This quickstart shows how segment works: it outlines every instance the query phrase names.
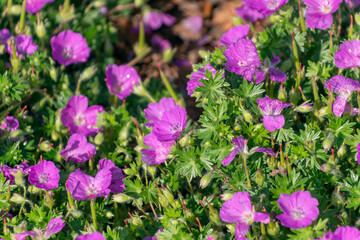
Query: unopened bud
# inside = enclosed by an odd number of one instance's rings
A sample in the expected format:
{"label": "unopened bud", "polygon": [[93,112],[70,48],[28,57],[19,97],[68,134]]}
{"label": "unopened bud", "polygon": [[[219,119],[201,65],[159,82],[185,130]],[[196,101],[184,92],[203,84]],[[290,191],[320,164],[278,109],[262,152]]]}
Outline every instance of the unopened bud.
{"label": "unopened bud", "polygon": [[87,80],[93,77],[97,70],[96,66],[91,66],[87,68],[81,73],[80,78],[80,79],[84,81],[85,80]]}
{"label": "unopened bud", "polygon": [[38,193],[41,189],[38,188],[33,185],[30,185],[28,188],[28,192],[32,194],[34,194]]}
{"label": "unopened bud", "polygon": [[340,189],[339,187],[336,187],[333,193],[331,198],[331,202],[334,206],[338,207],[342,207],[344,203],[344,198],[341,196]]}
{"label": "unopened bud", "polygon": [[354,17],[355,19],[356,24],[360,26],[360,13],[356,13]]}
{"label": "unopened bud", "polygon": [[209,53],[208,52],[203,50],[199,50],[199,55],[201,58],[206,59],[209,55]]}
{"label": "unopened bud", "polygon": [[248,111],[244,110],[242,112],[244,119],[247,123],[252,123],[253,117],[252,116]]}
{"label": "unopened bud", "polygon": [[95,136],[94,141],[94,143],[97,145],[101,145],[104,139],[104,136],[102,132],[100,132]]}
{"label": "unopened bud", "polygon": [[82,217],[83,213],[82,211],[78,210],[71,210],[70,213],[74,218],[78,218]]}
{"label": "unopened bud", "polygon": [[331,165],[326,163],[327,164],[323,164],[321,167],[321,170],[327,173],[331,171],[332,169]]}
{"label": "unopened bud", "polygon": [[190,143],[191,141],[191,134],[193,133],[188,133],[179,140],[179,145],[183,148],[187,147]]}
{"label": "unopened bud", "polygon": [[21,5],[17,5],[19,4],[15,5],[12,5],[8,10],[8,14],[10,15],[17,16],[21,14]]}
{"label": "unopened bud", "polygon": [[143,227],[143,223],[140,217],[136,215],[132,217],[131,220],[132,225],[136,228],[141,228]]}
{"label": "unopened bud", "polygon": [[279,100],[283,102],[287,102],[287,90],[286,92],[285,88],[280,88],[278,94],[278,100]]}
{"label": "unopened bud", "polygon": [[326,107],[322,107],[319,112],[319,116],[322,117],[328,115],[332,113],[331,108],[330,109],[327,105]]}
{"label": "unopened bud", "polygon": [[337,152],[337,156],[340,158],[344,157],[346,154],[346,148],[344,143],[343,143],[340,148],[339,148]]}
{"label": "unopened bud", "polygon": [[53,148],[51,143],[47,140],[41,142],[39,147],[41,151],[48,152],[52,150],[52,148]]}
{"label": "unopened bud", "polygon": [[335,138],[332,132],[329,132],[325,139],[324,138],[323,145],[323,149],[326,151],[330,150],[335,139]]}
{"label": "unopened bud", "polygon": [[200,187],[203,189],[208,186],[211,180],[211,172],[206,174],[201,178],[200,183]]}
{"label": "unopened bud", "polygon": [[162,189],[162,191],[164,195],[171,204],[174,200],[174,198],[171,192],[165,188],[166,189]]}
{"label": "unopened bud", "polygon": [[110,211],[106,211],[105,216],[110,219],[111,218],[115,217],[114,216],[114,214]]}
{"label": "unopened bud", "polygon": [[153,179],[156,173],[157,169],[156,165],[149,165],[148,167],[148,171],[151,175],[153,177]]}
{"label": "unopened bud", "polygon": [[226,201],[232,198],[234,194],[232,193],[225,193],[221,195],[221,200]]}
{"label": "unopened bud", "polygon": [[300,99],[300,93],[299,91],[294,89],[295,88],[292,88],[289,95],[290,103],[294,105],[295,106],[296,106]]}
{"label": "unopened bud", "polygon": [[256,173],[255,178],[255,182],[260,186],[262,186],[265,180],[265,178],[263,174],[259,169]]}
{"label": "unopened bud", "polygon": [[40,39],[43,39],[45,37],[46,33],[46,29],[43,22],[41,20],[40,23],[35,25],[35,31],[37,35]]}
{"label": "unopened bud", "polygon": [[313,107],[310,103],[307,103],[303,104],[295,108],[294,111],[302,113],[307,113],[311,111],[312,111]]}
{"label": "unopened bud", "polygon": [[267,226],[267,232],[269,235],[274,237],[277,236],[280,230],[280,228],[278,222],[273,222],[271,220]]}
{"label": "unopened bud", "polygon": [[49,71],[49,72],[51,79],[53,79],[56,83],[57,79],[57,72],[55,68],[53,67],[51,67]]}
{"label": "unopened bud", "polygon": [[268,158],[267,161],[268,167],[273,170],[277,168],[277,165],[274,157],[272,156]]}
{"label": "unopened bud", "polygon": [[128,201],[129,200],[130,200],[129,196],[125,195],[127,194],[120,193],[119,194],[115,194],[113,197],[113,201],[119,203],[123,203]]}
{"label": "unopened bud", "polygon": [[15,193],[10,199],[10,201],[15,203],[17,204],[21,204],[25,202],[26,202],[26,200],[22,195]]}
{"label": "unopened bud", "polygon": [[169,204],[169,202],[164,195],[160,194],[159,195],[159,201],[161,205],[165,208],[167,208]]}
{"label": "unopened bud", "polygon": [[15,184],[21,186],[25,186],[25,181],[23,177],[23,174],[21,169],[19,169],[16,174],[15,177]]}

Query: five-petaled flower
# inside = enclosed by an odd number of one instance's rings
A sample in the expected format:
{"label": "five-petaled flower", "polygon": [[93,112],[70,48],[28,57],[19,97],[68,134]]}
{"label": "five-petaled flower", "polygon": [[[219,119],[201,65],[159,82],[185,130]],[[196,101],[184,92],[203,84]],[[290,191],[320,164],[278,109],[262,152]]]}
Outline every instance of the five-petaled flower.
{"label": "five-petaled flower", "polygon": [[87,141],[86,137],[78,134],[75,134],[71,135],[68,141],[66,148],[62,151],[60,153],[61,156],[65,158],[69,163],[72,159],[74,163],[79,163],[84,162],[90,159],[96,153],[95,146],[92,144],[87,142]]}
{"label": "five-petaled flower", "polygon": [[28,169],[25,171],[29,173],[29,179],[28,177],[29,182],[35,186],[35,187],[40,188],[46,190],[54,189],[58,188],[58,184],[60,179],[59,170],[52,161],[41,160],[38,164],[37,164],[28,168]]}
{"label": "five-petaled flower", "polygon": [[351,41],[347,41],[340,44],[340,47],[338,51],[334,54],[335,64],[339,69],[354,68],[360,66],[360,40],[353,40]]}

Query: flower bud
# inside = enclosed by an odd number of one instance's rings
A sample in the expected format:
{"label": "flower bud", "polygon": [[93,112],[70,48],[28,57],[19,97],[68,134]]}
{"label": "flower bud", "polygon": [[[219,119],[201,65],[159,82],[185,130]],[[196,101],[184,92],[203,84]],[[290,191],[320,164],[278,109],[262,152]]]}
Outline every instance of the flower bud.
{"label": "flower bud", "polygon": [[356,13],[354,17],[356,24],[360,26],[360,13]]}
{"label": "flower bud", "polygon": [[296,106],[300,99],[300,93],[299,91],[294,89],[295,88],[292,88],[289,95],[290,103],[294,105],[295,106]]}
{"label": "flower bud", "polygon": [[247,123],[252,123],[253,117],[252,116],[248,111],[244,110],[242,112],[244,119]]}
{"label": "flower bud", "polygon": [[10,199],[10,201],[15,203],[17,204],[21,204],[27,201],[24,197],[19,194],[15,193]]}
{"label": "flower bud", "polygon": [[120,130],[119,134],[119,138],[120,142],[126,142],[126,144],[127,144],[129,137],[129,128],[130,122],[129,122]]}
{"label": "flower bud", "polygon": [[47,140],[43,141],[42,141],[39,146],[39,147],[41,151],[48,152],[52,150],[53,148],[51,143]]}
{"label": "flower bud", "polygon": [[106,211],[105,216],[110,219],[111,218],[115,217],[114,216],[114,214],[110,211]]}
{"label": "flower bud", "polygon": [[157,169],[156,165],[149,165],[148,167],[148,171],[151,175],[154,179]]}
{"label": "flower bud", "polygon": [[165,63],[170,62],[173,58],[174,54],[176,53],[177,49],[167,48],[163,51],[163,63]]}
{"label": "flower bud", "polygon": [[295,108],[294,111],[302,113],[307,113],[311,111],[312,111],[313,107],[310,103],[307,103],[303,104]]}
{"label": "flower bud", "polygon": [[94,66],[91,66],[87,68],[81,73],[80,78],[82,80],[87,80],[93,77],[97,70],[96,66],[92,65]]}
{"label": "flower bud", "polygon": [[332,132],[329,132],[325,139],[324,138],[323,145],[323,149],[326,151],[330,150],[335,139],[335,138]]}
{"label": "flower bud", "polygon": [[19,169],[16,174],[15,177],[15,184],[21,186],[25,186],[25,181],[23,177],[23,174],[21,169]]}
{"label": "flower bud", "polygon": [[256,173],[255,178],[255,182],[260,186],[262,186],[265,180],[265,178],[263,174],[259,169]]}
{"label": "flower bud", "polygon": [[146,1],[147,0],[135,0],[135,6],[138,8],[142,6]]}
{"label": "flower bud", "polygon": [[286,92],[285,88],[280,88],[278,94],[278,100],[283,101],[281,102],[286,102],[287,100],[287,90]]}
{"label": "flower bud", "polygon": [[321,117],[331,114],[331,107],[330,109],[327,105],[326,107],[322,107],[319,112],[319,116]]}
{"label": "flower bud", "polygon": [[326,173],[330,172],[332,169],[331,165],[329,164],[323,164],[321,167],[322,171],[324,171]]}
{"label": "flower bud", "polygon": [[272,156],[270,157],[268,157],[267,162],[269,168],[273,170],[277,168],[277,165],[274,157]]}
{"label": "flower bud", "polygon": [[206,174],[201,178],[200,182],[200,186],[202,189],[206,188],[209,184],[211,180],[211,172],[210,172]]}
{"label": "flower bud", "polygon": [[346,154],[346,148],[344,143],[343,143],[340,148],[339,148],[337,152],[337,156],[340,158],[344,157]]}
{"label": "flower bud", "polygon": [[171,192],[165,188],[166,189],[162,189],[162,192],[166,198],[170,203],[173,203],[174,202],[174,198]]}
{"label": "flower bud", "polygon": [[143,223],[140,217],[136,215],[132,217],[131,220],[132,225],[136,228],[141,228],[143,227]]}
{"label": "flower bud", "polygon": [[94,143],[97,145],[101,145],[104,139],[104,136],[102,132],[100,132],[95,136],[94,141]]}
{"label": "flower bud", "polygon": [[45,37],[46,33],[46,29],[43,22],[41,20],[40,23],[35,25],[35,31],[37,35],[40,39],[43,39]]}
{"label": "flower bud", "polygon": [[280,228],[278,222],[273,223],[271,220],[267,226],[267,232],[269,235],[274,237],[277,236],[280,230]]}
{"label": "flower bud", "polygon": [[226,201],[232,198],[234,194],[232,193],[223,193],[221,196],[221,200]]}
{"label": "flower bud", "polygon": [[191,141],[191,134],[193,133],[188,133],[179,140],[179,145],[183,148],[187,147],[190,143]]}
{"label": "flower bud", "polygon": [[126,175],[130,175],[132,173],[132,169],[128,168],[124,168],[123,171]]}
{"label": "flower bud", "polygon": [[189,222],[193,222],[195,220],[195,216],[191,211],[187,210],[188,211],[185,211],[184,215],[186,220]]}
{"label": "flower bud", "polygon": [[83,213],[83,212],[79,210],[74,210],[73,208],[70,212],[70,213],[74,218],[78,218],[82,217]]}
{"label": "flower bud", "polygon": [[57,72],[55,68],[53,67],[51,67],[49,71],[49,74],[52,80],[53,79],[56,83],[57,79]]}
{"label": "flower bud", "polygon": [[203,50],[199,50],[199,56],[204,59],[206,59],[209,55],[209,53],[207,51]]}
{"label": "flower bud", "polygon": [[30,185],[28,188],[28,192],[32,194],[34,194],[38,193],[41,189],[38,188],[33,185]]}
{"label": "flower bud", "polygon": [[17,16],[21,14],[21,5],[15,4],[17,5],[13,5],[9,8],[8,13],[8,14],[13,16]]}
{"label": "flower bud", "polygon": [[344,202],[344,198],[341,196],[340,192],[340,188],[338,187],[337,186],[332,194],[331,201],[331,202],[334,206],[339,207],[339,208],[343,206]]}
{"label": "flower bud", "polygon": [[20,58],[17,58],[11,57],[10,61],[11,63],[12,68],[16,69],[16,70],[20,69],[21,63],[21,62]]}
{"label": "flower bud", "polygon": [[211,207],[210,209],[210,213],[209,211],[210,219],[210,220],[214,222],[216,224],[218,224],[220,221],[220,217],[218,211],[215,209],[211,210]]}
{"label": "flower bud", "polygon": [[129,196],[125,195],[127,194],[120,193],[119,194],[115,194],[113,197],[113,201],[119,203],[123,203],[128,201],[129,200],[130,200]]}

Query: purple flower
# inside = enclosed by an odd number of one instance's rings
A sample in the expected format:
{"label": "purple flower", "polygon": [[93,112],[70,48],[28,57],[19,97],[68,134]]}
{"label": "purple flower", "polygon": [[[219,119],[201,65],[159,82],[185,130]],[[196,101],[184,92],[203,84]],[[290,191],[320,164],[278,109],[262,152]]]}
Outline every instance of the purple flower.
{"label": "purple flower", "polygon": [[116,167],[114,163],[110,160],[102,159],[99,162],[99,170],[106,169],[110,171],[111,173],[111,182],[108,188],[109,188],[111,192],[116,193],[122,193],[125,187],[123,180],[125,178],[122,171],[119,167]]}
{"label": "purple flower", "polygon": [[235,73],[242,76],[250,82],[254,78],[255,70],[261,65],[260,60],[255,45],[251,40],[245,39],[240,39],[239,41],[231,45],[224,51],[224,55],[227,61],[225,64],[227,70]]}
{"label": "purple flower", "polygon": [[226,158],[222,161],[222,165],[225,166],[226,166],[232,162],[237,154],[243,155],[245,156],[249,156],[255,153],[256,152],[262,152],[270,155],[275,156],[275,153],[273,153],[272,149],[268,148],[253,147],[249,152],[247,144],[248,140],[244,139],[244,137],[239,137],[237,138],[233,138],[232,141],[235,147]]}
{"label": "purple flower", "polygon": [[164,112],[161,118],[161,120],[155,123],[152,133],[155,135],[158,140],[163,142],[176,140],[181,134],[185,128],[187,124],[186,120],[187,118],[186,113],[187,115],[185,108],[182,107],[176,104],[173,108],[168,111]]}
{"label": "purple flower", "polygon": [[81,200],[90,199],[90,198],[94,199],[101,196],[107,197],[110,191],[109,187],[111,183],[112,173],[107,169],[99,170],[95,177],[90,176],[77,169],[69,175],[69,177],[66,183],[68,189],[72,195],[75,200]]}
{"label": "purple flower", "polygon": [[253,211],[253,207],[251,201],[249,193],[245,192],[236,192],[232,198],[224,202],[222,207],[220,211],[220,218],[225,222],[232,223],[236,223],[235,233],[235,237],[237,240],[244,239],[248,231],[250,225],[254,222],[261,222],[267,224],[270,220],[269,214],[257,212]]}
{"label": "purple flower", "polygon": [[65,127],[68,127],[71,134],[77,133],[81,135],[90,136],[94,135],[101,131],[101,128],[96,127],[98,114],[104,112],[103,106],[95,105],[88,108],[88,100],[86,96],[81,95],[71,96],[65,108],[62,110],[61,121]]}
{"label": "purple flower", "polygon": [[[24,58],[26,54],[27,55],[31,55],[34,54],[35,51],[38,51],[38,45],[36,45],[33,41],[32,37],[22,34],[21,34],[12,39],[16,40],[15,41],[15,47],[16,55],[21,58]],[[6,45],[6,49],[9,54],[11,55],[13,54],[11,46],[12,45],[7,43]]]}
{"label": "purple flower", "polygon": [[342,69],[349,68],[354,68],[360,66],[360,41],[356,40],[351,40],[353,41],[348,41],[341,44],[339,50],[334,54],[335,64],[337,67]]}
{"label": "purple flower", "polygon": [[150,165],[156,164],[160,164],[167,160],[167,156],[170,152],[172,146],[176,143],[173,141],[164,141],[162,142],[157,139],[154,135],[155,134],[150,133],[144,137],[144,144],[149,147],[151,148],[149,149],[143,149],[141,150],[142,154],[142,161]]}
{"label": "purple flower", "polygon": [[0,32],[0,43],[4,45],[6,45],[8,40],[11,36],[9,30],[7,29],[1,29]]}
{"label": "purple flower", "polygon": [[356,156],[358,164],[360,164],[360,143],[359,142],[357,146],[356,147],[356,148],[358,152],[357,151],[357,156]]}
{"label": "purple flower", "polygon": [[324,30],[330,28],[333,22],[333,18],[331,14],[335,12],[339,7],[340,3],[344,0],[303,0],[304,4],[305,4],[309,7],[306,10],[306,15],[305,13],[306,21],[306,25],[310,28],[314,28]]}
{"label": "purple flower", "polygon": [[76,33],[71,30],[67,30],[59,33],[58,35],[51,38],[52,55],[55,60],[60,64],[67,66],[74,63],[81,63],[86,62],[90,55],[90,49],[85,38],[80,33]]}
{"label": "purple flower", "polygon": [[38,12],[43,8],[45,4],[50,2],[54,2],[54,0],[27,0],[26,3],[26,11],[31,14],[34,14]]}
{"label": "purple flower", "polygon": [[292,106],[292,104],[286,103],[283,102],[279,100],[275,100],[271,99],[267,96],[263,97],[265,98],[258,98],[256,101],[263,115],[263,121],[264,125],[267,130],[272,132],[283,127],[285,123],[285,119],[283,115],[279,113],[281,113],[282,109]]}
{"label": "purple flower", "polygon": [[205,75],[207,70],[212,73],[212,74],[214,78],[216,74],[216,70],[209,62],[205,67],[197,70],[197,72],[192,73],[190,77],[190,79],[187,83],[187,87],[188,95],[190,96],[194,94],[194,90],[197,89],[199,85],[204,86],[204,84],[199,81],[202,79],[208,80],[206,76]]}
{"label": "purple flower", "polygon": [[131,66],[125,65],[118,66],[114,64],[111,64],[107,66],[106,71],[106,79],[107,79],[106,83],[108,88],[111,93],[115,94],[118,98],[122,100],[131,95],[134,86],[139,84],[140,80],[140,77],[137,72],[135,68]]}
{"label": "purple flower", "polygon": [[151,39],[151,44],[157,48],[161,51],[163,51],[167,49],[171,49],[171,43],[167,40],[163,38],[159,35],[158,34],[154,34]]}
{"label": "purple flower", "polygon": [[143,239],[144,240],[158,240],[157,235],[157,233],[162,232],[163,232],[163,228],[161,228],[158,230],[157,231],[154,235],[153,237],[149,237],[149,236]]}
{"label": "purple flower", "polygon": [[94,233],[82,235],[76,238],[75,240],[106,240],[106,238],[99,232],[94,232]]}
{"label": "purple flower", "polygon": [[200,16],[192,16],[183,20],[183,23],[184,27],[192,32],[197,33],[201,31],[203,26],[203,18]]}
{"label": "purple flower", "polygon": [[60,179],[59,170],[52,161],[50,161],[42,160],[41,162],[29,168],[27,171],[29,173],[29,177],[28,179],[31,184],[38,188],[40,188],[46,190],[54,189],[58,188],[58,184]]}
{"label": "purple flower", "polygon": [[246,24],[247,25],[240,25],[230,28],[228,32],[224,33],[220,39],[220,42],[227,47],[236,42],[240,39],[242,39],[248,36],[250,28],[250,25]]}
{"label": "purple flower", "polygon": [[22,163],[18,165],[17,165],[13,168],[10,167],[6,165],[4,165],[1,167],[0,168],[0,173],[2,172],[5,178],[10,181],[10,184],[14,184],[15,183],[15,179],[14,175],[16,175],[17,171],[21,170],[23,173],[28,168],[27,161],[26,161]]}
{"label": "purple flower", "polygon": [[256,10],[250,7],[246,4],[242,4],[244,5],[238,8],[235,8],[236,13],[243,19],[248,22],[254,22],[260,19],[266,18],[265,17],[263,14]]}
{"label": "purple flower", "polygon": [[5,119],[5,121],[0,123],[0,136],[5,132],[3,131],[8,130],[10,134],[11,133],[15,131],[19,128],[19,123],[17,119],[12,116],[7,116]]}
{"label": "purple flower", "polygon": [[343,76],[339,75],[336,75],[329,80],[324,83],[325,84],[325,88],[339,94],[336,98],[333,104],[332,109],[335,115],[336,116],[340,117],[344,112],[348,101],[353,91],[355,91],[360,90],[360,85],[357,80],[355,80],[348,78],[347,79]]}
{"label": "purple flower", "polygon": [[331,238],[329,238],[327,239],[334,240],[341,240],[360,239],[360,231],[355,227],[346,226],[344,227],[340,227],[336,229]]}
{"label": "purple flower", "polygon": [[60,153],[61,156],[65,158],[69,163],[72,159],[74,163],[79,163],[84,162],[90,159],[96,153],[95,146],[92,144],[87,142],[87,140],[85,136],[77,134],[72,134],[74,135],[71,135],[68,141],[66,148],[62,151]]}
{"label": "purple flower", "polygon": [[264,15],[264,17],[268,16],[274,13],[289,1],[287,0],[243,0],[243,4],[248,6],[251,9],[257,10],[259,12]]}
{"label": "purple flower", "polygon": [[65,224],[61,218],[54,218],[52,219],[51,219],[45,229],[40,229],[36,231],[30,231],[18,234],[15,234],[15,239],[18,240],[26,240],[27,237],[30,236],[34,238],[35,239],[43,239],[45,240],[50,238],[52,234],[55,234],[62,230],[62,229],[65,225]]}
{"label": "purple flower", "polygon": [[318,204],[319,206],[318,200],[312,197],[309,191],[301,191],[301,190],[297,192],[290,195],[286,194],[281,194],[277,202],[284,213],[277,216],[276,218],[280,220],[282,225],[290,228],[295,229],[304,228],[312,224],[313,221],[318,218],[319,213]]}
{"label": "purple flower", "polygon": [[175,17],[174,17],[169,14],[162,13],[154,11],[149,11],[147,12],[146,12],[143,19],[145,27],[148,27],[152,29],[152,30],[156,30],[160,28],[162,25],[169,26],[173,25],[175,22],[176,21]]}
{"label": "purple flower", "polygon": [[286,81],[287,77],[285,73],[281,70],[275,67],[280,63],[281,60],[277,55],[273,54],[273,60],[269,63],[266,61],[264,61],[265,68],[266,68],[270,76],[270,79],[271,81],[282,82]]}
{"label": "purple flower", "polygon": [[[357,8],[360,4],[360,0],[345,0],[346,4],[348,4],[349,7]],[[353,5],[354,3],[354,7]]]}
{"label": "purple flower", "polygon": [[160,103],[152,103],[148,104],[148,107],[144,110],[145,116],[149,122],[144,124],[149,127],[153,127],[154,126],[156,122],[160,121],[164,112],[168,111],[176,106],[174,99],[170,98],[163,98],[158,102]]}

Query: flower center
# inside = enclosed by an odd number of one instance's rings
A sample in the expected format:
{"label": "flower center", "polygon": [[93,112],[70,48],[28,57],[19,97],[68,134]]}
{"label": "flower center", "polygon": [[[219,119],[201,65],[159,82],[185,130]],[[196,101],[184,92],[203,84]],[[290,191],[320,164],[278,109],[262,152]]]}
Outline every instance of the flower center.
{"label": "flower center", "polygon": [[273,10],[275,10],[278,6],[277,0],[269,0],[268,4],[267,5],[268,9]]}
{"label": "flower center", "polygon": [[321,9],[321,12],[325,14],[329,14],[331,11],[332,7],[330,2],[328,1],[326,1],[323,5]]}
{"label": "flower center", "polygon": [[178,126],[180,125],[176,123],[171,125],[170,130],[173,134],[174,133],[178,132],[182,130],[181,126]]}
{"label": "flower center", "polygon": [[48,182],[48,175],[45,173],[43,173],[39,175],[38,179],[41,184],[44,184]]}
{"label": "flower center", "polygon": [[77,126],[81,126],[84,125],[86,121],[85,120],[84,116],[81,114],[80,114],[76,116],[74,120],[74,121]]}
{"label": "flower center", "polygon": [[62,53],[62,57],[66,60],[68,60],[72,58],[73,54],[73,50],[71,48],[67,47],[63,49]]}
{"label": "flower center", "polygon": [[240,60],[238,63],[239,66],[242,67],[247,66],[247,63],[244,61]]}
{"label": "flower center", "polygon": [[249,223],[249,224],[253,222],[253,214],[250,210],[249,212],[244,213],[242,217],[242,220],[247,223]]}
{"label": "flower center", "polygon": [[95,187],[93,183],[90,183],[88,188],[87,188],[86,192],[88,196],[92,195],[96,195],[98,193],[98,189]]}
{"label": "flower center", "polygon": [[291,211],[291,216],[292,214],[293,219],[298,220],[302,219],[304,216],[304,211],[302,209],[298,208],[295,209]]}

